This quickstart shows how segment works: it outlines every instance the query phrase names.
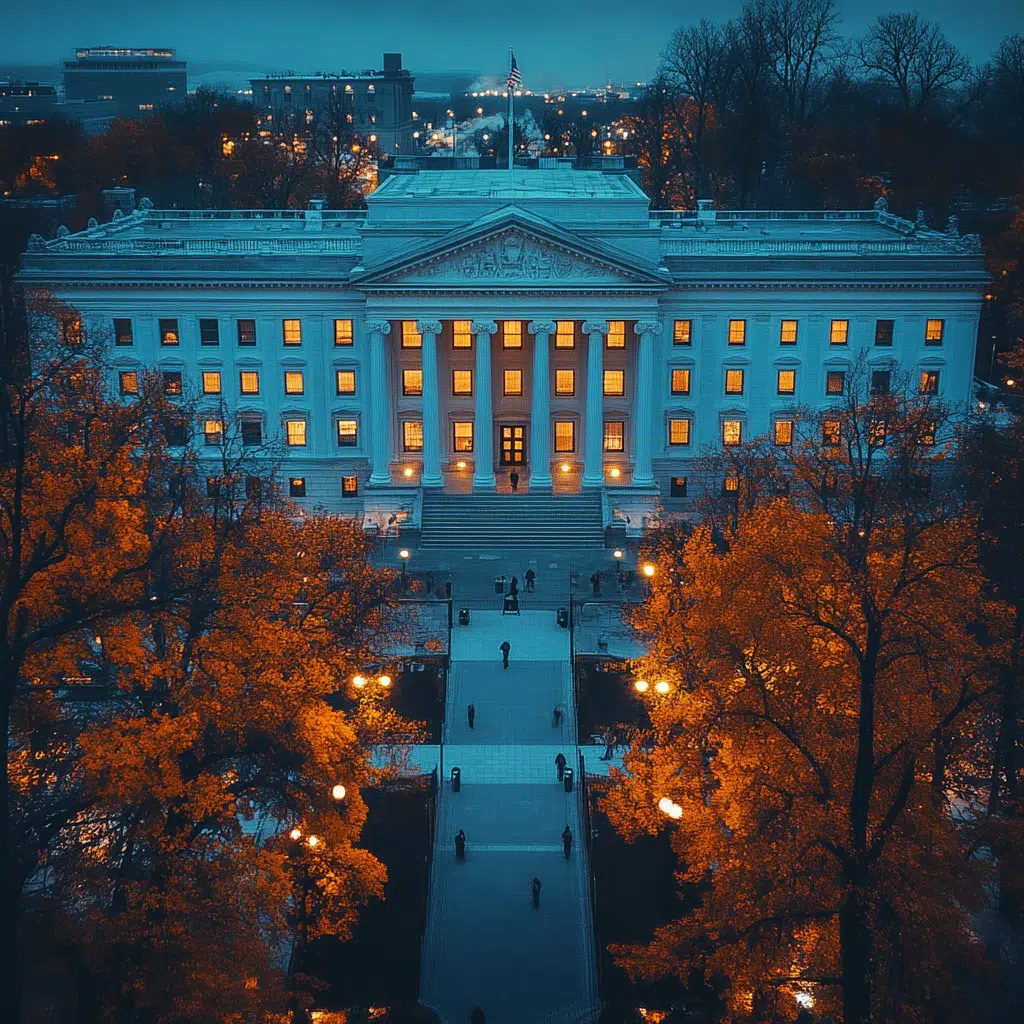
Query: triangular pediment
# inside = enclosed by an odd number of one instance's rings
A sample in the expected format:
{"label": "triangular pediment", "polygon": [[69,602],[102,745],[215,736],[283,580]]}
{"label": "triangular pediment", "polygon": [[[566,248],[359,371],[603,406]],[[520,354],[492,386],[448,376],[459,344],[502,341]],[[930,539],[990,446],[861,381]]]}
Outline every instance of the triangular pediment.
{"label": "triangular pediment", "polygon": [[353,275],[352,283],[365,290],[488,290],[507,288],[571,289],[576,290],[614,288],[648,290],[668,286],[668,272],[609,248],[578,237],[544,220],[511,207],[455,231],[426,247]]}

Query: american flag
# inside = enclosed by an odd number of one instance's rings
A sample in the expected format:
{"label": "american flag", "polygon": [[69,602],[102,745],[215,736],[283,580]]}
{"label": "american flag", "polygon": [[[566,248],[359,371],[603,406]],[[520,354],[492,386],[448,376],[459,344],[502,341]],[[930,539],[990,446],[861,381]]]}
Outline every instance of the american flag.
{"label": "american flag", "polygon": [[512,50],[510,48],[510,67],[507,79],[507,88],[511,91],[521,86],[522,82],[521,76]]}

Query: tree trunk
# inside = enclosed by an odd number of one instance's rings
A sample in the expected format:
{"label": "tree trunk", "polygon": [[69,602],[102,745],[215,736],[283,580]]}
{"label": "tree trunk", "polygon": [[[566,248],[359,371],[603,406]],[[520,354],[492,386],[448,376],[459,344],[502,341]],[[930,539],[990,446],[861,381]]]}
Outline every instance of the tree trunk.
{"label": "tree trunk", "polygon": [[871,957],[871,934],[866,912],[860,892],[854,887],[847,896],[839,912],[839,929],[841,964],[843,984],[843,1024],[869,1024],[871,1017],[870,969]]}
{"label": "tree trunk", "polygon": [[20,946],[18,940],[18,927],[20,918],[21,880],[16,862],[12,839],[10,805],[9,770],[9,742],[11,699],[13,687],[9,665],[5,665],[0,682],[0,703],[2,707],[4,727],[2,760],[3,764],[2,795],[0,802],[0,947],[8,949],[8,953],[0,956],[0,1020],[14,1023],[20,1020],[22,989]]}

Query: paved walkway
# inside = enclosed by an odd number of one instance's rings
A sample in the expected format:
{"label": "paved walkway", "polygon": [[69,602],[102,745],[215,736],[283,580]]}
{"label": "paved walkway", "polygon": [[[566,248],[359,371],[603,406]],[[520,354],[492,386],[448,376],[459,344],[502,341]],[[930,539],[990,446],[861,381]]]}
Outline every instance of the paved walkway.
{"label": "paved walkway", "polygon": [[[578,788],[568,795],[556,779],[554,756],[562,750],[570,766],[578,767],[568,633],[557,626],[551,610],[527,610],[519,617],[474,609],[469,627],[454,627],[443,739],[444,783],[440,790],[427,931],[421,976],[421,998],[450,1024],[464,1024],[476,1004],[485,1011],[488,1024],[568,1023],[597,1004],[592,927],[587,889],[588,871]],[[455,861],[453,838],[460,827],[467,835],[466,860]],[[575,837],[570,860],[564,858],[559,835],[568,823]],[[530,882],[535,875],[543,881],[539,911],[532,908]],[[462,768],[462,791],[453,794],[448,776],[453,765]],[[499,646],[506,638],[512,646],[510,668],[502,670]],[[560,702],[567,710],[558,729],[552,726],[552,711]],[[475,729],[468,728],[466,708],[471,701],[476,707]]]}

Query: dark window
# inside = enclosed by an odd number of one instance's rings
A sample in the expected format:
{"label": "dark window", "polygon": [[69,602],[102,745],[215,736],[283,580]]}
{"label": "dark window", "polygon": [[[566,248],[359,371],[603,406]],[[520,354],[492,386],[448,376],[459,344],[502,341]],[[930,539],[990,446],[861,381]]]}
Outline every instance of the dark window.
{"label": "dark window", "polygon": [[672,477],[670,483],[670,497],[687,497],[687,477]]}
{"label": "dark window", "polygon": [[168,496],[173,499],[178,499],[184,495],[184,480],[179,476],[174,476],[167,480]]}
{"label": "dark window", "polygon": [[913,496],[918,502],[924,502],[928,500],[931,492],[932,479],[930,473],[914,473],[911,477],[911,485]]}
{"label": "dark window", "polygon": [[259,500],[262,495],[262,481],[259,477],[253,476],[246,476],[245,489],[246,498],[250,500]]}
{"label": "dark window", "polygon": [[260,421],[256,420],[243,420],[241,423],[241,438],[243,446],[257,446],[262,444],[262,425]]}
{"label": "dark window", "polygon": [[125,318],[115,318],[113,322],[114,326],[115,343],[118,345],[133,345],[133,331],[131,319]]}
{"label": "dark window", "polygon": [[874,344],[882,346],[891,346],[893,342],[894,328],[895,321],[891,319],[877,319],[875,329]]}
{"label": "dark window", "polygon": [[305,478],[289,478],[289,493],[291,497],[306,497],[306,487]]}
{"label": "dark window", "polygon": [[204,318],[199,320],[200,330],[200,339],[202,345],[219,345],[219,323],[217,319],[208,319]]}
{"label": "dark window", "polygon": [[162,373],[164,394],[168,396],[180,396],[182,393],[182,373],[177,371],[171,371]]}
{"label": "dark window", "polygon": [[871,374],[871,395],[880,395],[888,393],[890,389],[890,384],[891,372],[888,370],[873,370]]}
{"label": "dark window", "polygon": [[218,477],[207,477],[206,486],[206,494],[207,498],[215,498],[220,495],[221,481]]}
{"label": "dark window", "polygon": [[846,375],[844,371],[828,371],[826,381],[826,395],[840,395],[844,393],[845,377]]}
{"label": "dark window", "polygon": [[238,319],[237,324],[238,346],[252,346],[256,345],[256,321],[253,319]]}
{"label": "dark window", "polygon": [[159,324],[160,344],[167,346],[175,346],[179,344],[179,336],[178,323],[177,319],[160,319]]}
{"label": "dark window", "polygon": [[187,440],[185,424],[183,420],[171,419],[164,420],[164,434],[168,445],[173,447],[185,445]]}

